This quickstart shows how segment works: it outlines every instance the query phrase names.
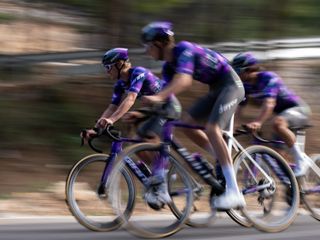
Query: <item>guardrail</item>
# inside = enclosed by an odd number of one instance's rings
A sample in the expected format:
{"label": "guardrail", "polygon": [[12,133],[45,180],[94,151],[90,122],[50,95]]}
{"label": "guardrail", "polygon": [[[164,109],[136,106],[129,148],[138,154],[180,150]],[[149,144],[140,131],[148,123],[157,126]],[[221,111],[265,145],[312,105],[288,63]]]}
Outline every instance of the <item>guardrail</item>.
{"label": "guardrail", "polygon": [[[263,60],[276,59],[308,58],[320,58],[320,38],[305,38],[303,39],[288,39],[264,41],[254,41],[232,42],[224,42],[212,44],[203,44],[203,46],[216,50],[226,55],[227,58],[230,58],[240,51],[252,51],[256,53],[258,57]],[[100,60],[105,50],[86,50],[84,51],[53,53],[24,54],[22,55],[0,55],[0,66],[27,65],[43,62],[65,62],[73,60],[86,59],[93,59]],[[144,55],[144,49],[140,48],[129,49],[131,58],[137,58]]]}

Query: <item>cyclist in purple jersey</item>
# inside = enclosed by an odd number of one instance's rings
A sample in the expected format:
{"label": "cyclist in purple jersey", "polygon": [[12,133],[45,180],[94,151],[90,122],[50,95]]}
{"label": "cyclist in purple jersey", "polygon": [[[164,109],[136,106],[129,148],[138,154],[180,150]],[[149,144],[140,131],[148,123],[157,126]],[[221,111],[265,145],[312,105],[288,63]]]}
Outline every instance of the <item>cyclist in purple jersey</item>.
{"label": "cyclist in purple jersey", "polygon": [[214,208],[221,209],[227,209],[239,207],[243,207],[245,204],[244,198],[238,187],[233,166],[231,157],[226,144],[223,138],[221,130],[227,127],[238,105],[243,100],[244,94],[243,84],[226,59],[220,54],[197,44],[185,41],[175,44],[171,23],[165,22],[154,22],[149,24],[142,29],[142,41],[145,45],[147,53],[156,60],[165,60],[162,71],[164,80],[168,83],[165,88],[156,95],[143,97],[144,101],[152,103],[162,101],[171,94],[176,94],[184,91],[192,85],[193,80],[199,81],[209,86],[209,92],[199,99],[184,116],[182,120],[190,124],[196,124],[201,120],[207,120],[206,128],[206,132],[199,130],[191,130],[186,131],[187,136],[191,138],[195,143],[204,148],[214,156],[216,156],[221,165],[223,174],[226,181],[226,190],[222,195],[211,198],[211,203]]}
{"label": "cyclist in purple jersey", "polygon": [[228,62],[223,56],[218,53],[206,48],[204,48],[199,45],[185,41],[181,41],[183,42],[178,43],[173,50],[173,56],[176,58],[171,62],[167,62],[164,64],[162,73],[164,78],[167,82],[170,82],[176,72],[192,75],[193,79],[209,85],[211,85],[220,78],[218,77],[224,75],[222,74],[229,73],[230,69]]}
{"label": "cyclist in purple jersey", "polygon": [[[106,52],[103,57],[102,62],[107,72],[107,74],[111,79],[116,81],[111,101],[111,103],[103,113],[94,127],[101,128],[105,128],[107,124],[113,124],[121,118],[125,121],[131,123],[144,116],[138,111],[132,111],[128,112],[135,102],[135,101],[143,96],[153,95],[159,92],[164,87],[165,81],[161,80],[150,71],[142,67],[132,67],[128,55],[128,49],[124,48],[115,48]],[[180,118],[181,112],[181,105],[177,98],[172,94],[166,98],[162,107],[162,116],[151,116],[140,125],[136,133],[146,141],[159,142],[162,132],[162,127],[167,120],[172,120]],[[148,202],[151,208],[158,210],[167,202],[171,200],[170,196],[163,182],[165,171],[159,168],[154,170],[150,180],[151,184],[144,194],[146,199],[149,193],[148,189],[156,188],[162,193],[160,197],[153,201]],[[97,133],[92,129],[88,129],[86,136],[90,138]],[[150,159],[148,155],[140,156],[146,159]]]}
{"label": "cyclist in purple jersey", "polygon": [[[286,87],[283,81],[276,73],[268,71],[263,71],[258,64],[258,60],[249,51],[235,56],[232,62],[232,65],[244,83],[246,100],[250,98],[261,103],[262,107],[260,112],[254,121],[246,124],[249,129],[256,130],[260,129],[264,122],[275,115],[272,121],[274,131],[280,138],[284,140],[287,145],[290,149],[297,164],[297,168],[295,168],[295,175],[300,176],[304,175],[307,169],[302,152],[297,142],[294,134],[288,127],[301,127],[307,124],[311,113],[309,106],[297,95]],[[241,106],[245,105],[247,101],[240,104]],[[242,110],[242,107],[239,108],[239,114]]]}
{"label": "cyclist in purple jersey", "polygon": [[[96,124],[96,127],[104,127],[108,124],[113,124],[121,118],[129,122],[133,122],[133,119],[140,117],[141,113],[133,111],[132,112],[128,112],[135,102],[138,99],[145,95],[153,95],[159,92],[163,87],[164,81],[161,80],[150,71],[142,67],[132,67],[128,55],[128,49],[124,48],[115,48],[106,52],[103,57],[102,62],[106,70],[108,75],[111,79],[116,81],[113,92],[111,103],[108,107],[102,114]],[[157,141],[162,129],[164,119],[160,117],[155,116],[151,117],[140,126],[137,133],[140,137],[147,138],[149,141],[154,138]],[[181,109],[180,104],[174,96],[170,96],[164,105],[165,110],[171,118],[176,119],[180,117],[179,109]],[[94,135],[96,131],[88,130],[89,137],[90,136]]]}

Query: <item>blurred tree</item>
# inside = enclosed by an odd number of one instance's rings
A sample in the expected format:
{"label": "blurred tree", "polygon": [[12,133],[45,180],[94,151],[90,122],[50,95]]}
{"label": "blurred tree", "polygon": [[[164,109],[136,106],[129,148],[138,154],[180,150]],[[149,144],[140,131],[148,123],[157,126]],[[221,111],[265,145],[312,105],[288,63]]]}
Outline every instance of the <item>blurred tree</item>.
{"label": "blurred tree", "polygon": [[103,41],[105,46],[110,47],[121,45],[134,46],[138,46],[140,28],[148,22],[156,20],[168,20],[174,23],[178,38],[204,42],[228,41],[233,40],[250,39],[264,39],[279,38],[295,36],[307,36],[320,34],[320,30],[315,23],[320,21],[320,6],[317,0],[307,0],[303,1],[295,0],[266,0],[262,1],[250,0],[164,0],[160,1],[152,0],[110,0],[106,1],[102,0],[55,0],[50,2],[58,3],[75,8],[92,15],[97,27],[90,30],[99,32],[103,34]]}

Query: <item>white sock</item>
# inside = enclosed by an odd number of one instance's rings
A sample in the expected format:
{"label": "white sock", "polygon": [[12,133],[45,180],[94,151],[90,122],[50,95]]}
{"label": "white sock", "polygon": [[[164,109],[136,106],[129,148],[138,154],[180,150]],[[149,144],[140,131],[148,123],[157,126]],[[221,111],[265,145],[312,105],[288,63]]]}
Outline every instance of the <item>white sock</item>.
{"label": "white sock", "polygon": [[296,163],[296,164],[300,164],[303,161],[304,157],[303,153],[300,148],[298,144],[299,143],[294,143],[294,144],[290,149],[291,152]]}
{"label": "white sock", "polygon": [[222,171],[224,175],[226,182],[226,191],[234,191],[239,192],[239,190],[236,179],[235,172],[232,165],[223,165],[225,166],[220,166],[222,167]]}

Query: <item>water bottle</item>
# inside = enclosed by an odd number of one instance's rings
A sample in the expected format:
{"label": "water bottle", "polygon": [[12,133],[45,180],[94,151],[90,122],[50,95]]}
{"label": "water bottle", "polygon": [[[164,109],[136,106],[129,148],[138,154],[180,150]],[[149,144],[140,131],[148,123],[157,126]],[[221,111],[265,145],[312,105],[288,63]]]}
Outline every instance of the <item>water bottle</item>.
{"label": "water bottle", "polygon": [[193,155],[192,153],[192,156],[197,164],[195,165],[199,166],[197,168],[203,171],[206,171],[208,173],[212,173],[214,169],[214,168],[203,156],[198,153],[194,153]]}
{"label": "water bottle", "polygon": [[205,158],[198,153],[195,153],[191,155],[194,161],[190,163],[192,164],[191,165],[196,172],[202,177],[205,182],[213,187],[213,189],[212,189],[214,194],[219,195],[224,192],[224,187],[222,183],[214,177],[213,171],[214,169],[213,165],[208,162]]}
{"label": "water bottle", "polygon": [[224,188],[218,180],[214,177],[213,170],[214,169],[210,163],[206,160],[198,153],[191,154],[184,148],[178,148],[177,150],[186,161],[191,168],[199,175],[200,175],[205,182],[209,185],[212,186],[213,191],[214,189],[214,194],[219,194],[223,193],[225,189]]}
{"label": "water bottle", "polygon": [[137,163],[138,168],[142,171],[147,178],[151,176],[151,171],[147,165],[142,161],[139,160]]}

